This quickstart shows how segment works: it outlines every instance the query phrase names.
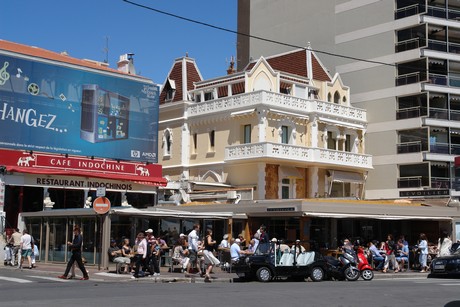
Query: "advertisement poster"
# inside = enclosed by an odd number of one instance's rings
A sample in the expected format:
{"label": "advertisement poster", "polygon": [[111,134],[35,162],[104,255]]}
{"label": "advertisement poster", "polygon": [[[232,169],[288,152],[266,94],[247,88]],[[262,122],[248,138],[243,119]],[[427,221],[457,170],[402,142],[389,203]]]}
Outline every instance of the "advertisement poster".
{"label": "advertisement poster", "polygon": [[106,158],[122,160],[157,163],[157,150],[159,87],[149,80],[142,81],[106,73],[68,67],[63,65],[59,66],[33,60],[0,55],[0,148],[6,148],[22,150]]}

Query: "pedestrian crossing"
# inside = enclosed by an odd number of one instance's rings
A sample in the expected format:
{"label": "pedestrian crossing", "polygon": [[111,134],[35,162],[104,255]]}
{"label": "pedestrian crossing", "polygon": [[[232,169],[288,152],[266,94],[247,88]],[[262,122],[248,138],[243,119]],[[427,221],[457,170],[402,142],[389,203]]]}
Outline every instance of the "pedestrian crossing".
{"label": "pedestrian crossing", "polygon": [[[30,275],[21,275],[21,277],[16,277],[0,276],[0,285],[4,282],[13,283],[23,284],[34,283],[46,282],[67,283],[80,282],[80,276],[75,279],[60,279],[56,276]],[[102,278],[97,278],[95,275],[100,275],[100,273],[97,273],[89,279],[94,282],[102,282],[105,280]]]}

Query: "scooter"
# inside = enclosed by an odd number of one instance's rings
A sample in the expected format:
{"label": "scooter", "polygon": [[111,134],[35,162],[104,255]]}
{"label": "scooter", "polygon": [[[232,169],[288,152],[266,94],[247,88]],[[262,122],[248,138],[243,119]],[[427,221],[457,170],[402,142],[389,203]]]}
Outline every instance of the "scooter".
{"label": "scooter", "polygon": [[343,249],[342,255],[340,255],[338,260],[333,257],[327,256],[323,258],[326,260],[327,266],[327,273],[328,277],[331,277],[335,279],[342,280],[354,281],[358,280],[360,276],[360,272],[357,266],[357,260],[356,255],[353,250],[349,249]]}
{"label": "scooter", "polygon": [[360,246],[356,248],[357,252],[358,266],[361,276],[365,281],[369,281],[373,279],[374,275],[373,270],[370,264],[369,263],[367,258],[362,247]]}

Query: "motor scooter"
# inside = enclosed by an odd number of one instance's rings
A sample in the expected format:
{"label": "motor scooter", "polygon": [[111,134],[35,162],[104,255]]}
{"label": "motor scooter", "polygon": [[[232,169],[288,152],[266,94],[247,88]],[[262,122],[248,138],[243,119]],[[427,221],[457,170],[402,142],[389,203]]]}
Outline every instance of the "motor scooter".
{"label": "motor scooter", "polygon": [[354,281],[358,280],[360,276],[360,272],[357,266],[357,260],[356,255],[353,250],[344,248],[342,253],[337,260],[333,257],[329,256],[323,257],[326,261],[327,267],[327,276],[335,279],[342,280]]}
{"label": "motor scooter", "polygon": [[373,270],[370,264],[369,263],[367,258],[364,252],[364,249],[360,246],[356,247],[358,263],[358,268],[360,272],[361,276],[365,281],[369,281],[373,279],[374,275]]}

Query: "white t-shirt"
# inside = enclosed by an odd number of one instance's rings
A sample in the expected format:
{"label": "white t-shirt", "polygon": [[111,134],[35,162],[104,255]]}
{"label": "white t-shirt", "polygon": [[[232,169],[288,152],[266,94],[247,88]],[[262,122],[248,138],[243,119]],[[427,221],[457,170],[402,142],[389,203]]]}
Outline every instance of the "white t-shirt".
{"label": "white t-shirt", "polygon": [[189,249],[196,251],[198,251],[198,241],[199,237],[196,231],[197,230],[193,230],[189,233],[188,238]]}
{"label": "white t-shirt", "polygon": [[230,247],[229,246],[228,240],[224,239],[223,239],[220,244],[219,247],[226,248]]}
{"label": "white t-shirt", "polygon": [[231,260],[238,260],[240,256],[240,251],[241,251],[240,247],[237,243],[233,243],[230,248]]}
{"label": "white t-shirt", "polygon": [[21,237],[20,244],[22,249],[25,250],[31,249],[31,236],[29,234],[25,234]]}

